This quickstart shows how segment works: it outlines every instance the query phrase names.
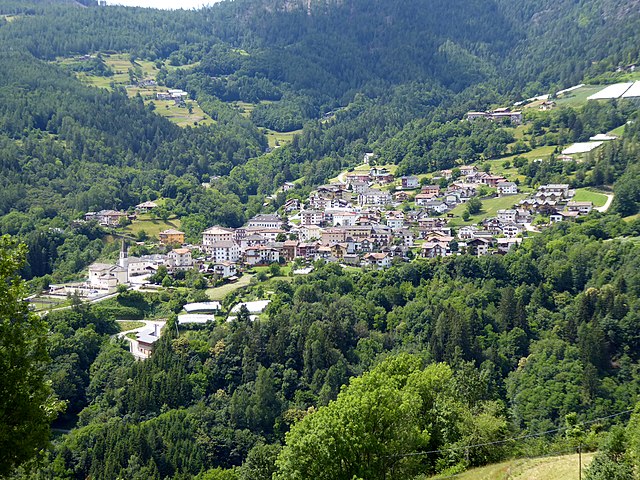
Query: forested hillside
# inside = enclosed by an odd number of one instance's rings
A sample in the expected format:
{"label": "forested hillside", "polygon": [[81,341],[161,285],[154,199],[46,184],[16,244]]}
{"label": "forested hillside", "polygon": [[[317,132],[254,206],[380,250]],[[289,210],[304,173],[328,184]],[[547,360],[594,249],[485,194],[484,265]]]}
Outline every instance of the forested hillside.
{"label": "forested hillside", "polygon": [[[640,263],[639,184],[640,119],[637,100],[564,103],[549,112],[528,109],[524,126],[462,121],[466,111],[490,109],[594,79],[603,84],[623,77],[616,69],[640,62],[637,1],[439,0],[232,0],[193,12],[98,6],[96,2],[0,0],[0,234],[15,237],[0,241],[0,284],[11,286],[12,310],[0,301],[0,342],[11,342],[14,330],[43,339],[32,359],[36,394],[48,397],[37,429],[14,456],[0,456],[0,472],[16,479],[329,479],[424,478],[514,457],[601,448],[588,478],[596,480],[613,471],[637,479],[640,378]],[[256,213],[277,211],[288,198],[306,198],[311,189],[359,163],[368,151],[397,168],[396,173],[425,176],[466,163],[512,171],[521,186],[532,190],[542,183],[569,183],[571,188],[600,187],[616,195],[610,210],[536,232],[511,254],[422,259],[377,272],[317,262],[311,275],[294,277],[260,271],[244,290],[234,290],[221,300],[224,313],[240,300],[272,299],[264,315],[252,321],[248,311],[198,327],[177,326],[176,315],[187,301],[206,301],[206,280],[188,271],[174,282],[160,270],[154,292],[126,291],[93,306],[69,297],[66,309],[43,315],[48,329],[16,301],[51,284],[83,278],[90,263],[118,256],[119,236],[127,236],[138,254],[148,252],[148,233],[78,221],[88,212],[112,208],[130,212],[146,199],[160,203],[150,222],[178,220],[188,242],[197,242],[208,226],[240,227]],[[183,89],[211,121],[180,127],[158,113],[157,96],[139,93],[145,80],[165,89]],[[117,319],[169,319],[150,359],[137,363],[119,339]],[[623,138],[578,162],[562,163],[559,146],[615,130]],[[54,425],[66,432],[47,445],[47,422],[57,415]],[[518,156],[549,146],[548,159]],[[119,73],[106,58],[117,53],[126,66]],[[154,67],[155,78],[144,78],[140,61]],[[21,437],[0,432],[2,447]],[[10,403],[0,400],[3,421],[9,419]],[[292,193],[281,192],[284,182],[296,182]],[[133,85],[110,81],[119,74]]]}

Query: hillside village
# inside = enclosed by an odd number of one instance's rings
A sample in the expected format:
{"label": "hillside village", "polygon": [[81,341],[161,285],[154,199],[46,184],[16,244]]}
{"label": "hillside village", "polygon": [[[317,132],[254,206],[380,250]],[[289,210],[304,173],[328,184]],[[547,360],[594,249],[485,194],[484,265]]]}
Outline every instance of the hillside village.
{"label": "hillside village", "polygon": [[[195,269],[215,282],[235,282],[245,269],[273,264],[294,263],[297,272],[306,272],[304,268],[319,260],[354,267],[381,269],[417,258],[433,258],[465,254],[478,255],[502,255],[517,247],[527,237],[554,223],[573,220],[591,212],[595,207],[591,201],[575,201],[576,192],[568,183],[539,185],[536,190],[520,188],[518,179],[492,172],[488,164],[462,165],[425,175],[394,176],[393,167],[376,165],[376,154],[366,153],[361,166],[342,173],[331,183],[319,186],[304,198],[297,194],[298,184],[285,181],[279,189],[286,199],[276,212],[256,215],[243,226],[235,229],[214,225],[204,230],[199,243],[185,244],[185,233],[173,227],[157,233],[161,253],[130,257],[124,244],[117,264],[97,263],[90,265],[87,282],[59,287],[68,292],[74,291],[90,297],[113,293],[119,285],[147,284],[160,268],[165,268],[170,275]],[[116,228],[142,214],[153,214],[159,205],[152,200],[136,205],[134,212],[107,210],[86,213],[83,221],[94,221],[103,227]],[[487,111],[470,111],[465,116],[466,122],[487,121],[519,127],[524,124],[523,110],[514,110],[505,107]],[[600,134],[590,138],[588,142],[575,143],[563,149],[556,157],[560,162],[581,162],[580,157],[618,138],[614,135]],[[557,104],[546,95],[518,103],[517,107],[552,110]],[[497,199],[504,207],[483,215],[483,202],[491,202]],[[462,207],[462,220],[469,220],[471,213],[480,214],[479,222],[457,222]],[[557,93],[557,97],[567,95],[584,86],[580,85]],[[182,100],[183,90],[171,90],[166,94]],[[607,203],[597,209],[605,212],[612,200],[610,194]]]}
{"label": "hillside village", "polygon": [[[509,197],[519,193],[518,185],[501,176],[479,171],[475,165],[437,172],[432,179],[440,184],[422,184],[417,176],[405,176],[397,179],[385,168],[378,167],[346,173],[343,181],[320,186],[303,202],[293,197],[286,201],[278,213],[256,215],[244,226],[236,229],[213,226],[203,231],[200,245],[186,245],[184,232],[172,228],[158,233],[160,244],[171,247],[168,253],[129,257],[124,244],[117,264],[96,263],[89,267],[89,278],[86,284],[66,287],[90,294],[114,293],[118,285],[144,283],[163,266],[170,273],[196,268],[202,273],[218,279],[234,281],[242,269],[272,264],[295,262],[298,267],[320,260],[355,267],[384,268],[416,258],[432,258],[464,254],[481,255],[504,254],[517,247],[529,233],[538,231],[531,223],[539,215],[549,219],[547,225],[589,214],[593,208],[592,202],[572,201],[575,192],[566,184],[542,185],[530,196],[475,224],[451,227],[451,210],[472,200]],[[124,212],[108,210],[88,213],[85,217],[107,227],[115,227],[122,218],[136,218]],[[158,205],[151,201],[136,206],[138,212],[148,212]],[[283,191],[295,190],[295,184],[287,183],[282,186]],[[399,185],[391,192],[384,188],[397,180]]]}

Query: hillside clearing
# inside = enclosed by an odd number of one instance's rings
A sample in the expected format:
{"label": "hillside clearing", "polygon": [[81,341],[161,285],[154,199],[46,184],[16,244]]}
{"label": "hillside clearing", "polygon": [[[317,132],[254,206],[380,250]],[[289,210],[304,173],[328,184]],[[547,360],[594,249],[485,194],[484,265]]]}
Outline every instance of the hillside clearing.
{"label": "hillside clearing", "polygon": [[[559,456],[524,459],[516,459],[501,463],[473,469],[452,478],[459,480],[562,480],[579,477],[579,458],[577,454]],[[584,453],[582,457],[583,476],[585,468],[592,462],[595,453]],[[434,480],[453,477],[445,477],[431,477]]]}
{"label": "hillside clearing", "polygon": [[561,106],[580,107],[585,105],[588,101],[588,97],[602,90],[607,85],[586,85],[565,95],[564,95],[556,100],[556,105]]}
{"label": "hillside clearing", "polygon": [[128,233],[132,235],[138,235],[142,230],[150,237],[158,237],[159,232],[169,229],[175,229],[179,230],[181,225],[180,219],[176,217],[170,218],[166,220],[156,219],[151,218],[149,214],[139,215],[138,219],[134,221],[124,229],[124,233]]}
{"label": "hillside clearing", "polygon": [[265,129],[265,135],[267,136],[268,144],[271,149],[288,144],[292,141],[294,136],[302,133],[302,129],[288,132],[280,132],[273,130]]}
{"label": "hillside clearing", "polygon": [[234,283],[229,283],[219,287],[211,288],[207,289],[206,293],[211,300],[215,300],[219,301],[223,300],[226,295],[234,291],[248,286],[250,282],[254,275],[248,274],[244,274],[238,281]]}

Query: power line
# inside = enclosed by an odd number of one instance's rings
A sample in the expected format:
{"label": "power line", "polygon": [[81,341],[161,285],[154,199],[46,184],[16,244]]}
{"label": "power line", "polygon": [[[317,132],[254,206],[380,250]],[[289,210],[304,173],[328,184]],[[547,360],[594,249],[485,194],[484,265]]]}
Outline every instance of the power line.
{"label": "power line", "polygon": [[[496,445],[528,439],[543,436],[552,433],[556,433],[565,430],[571,427],[559,427],[561,428],[551,429],[546,431],[514,437],[506,439],[491,442],[487,442],[469,445],[442,449],[408,453],[402,454],[389,455],[389,457],[407,457],[418,456],[456,451],[467,450],[473,448],[483,447]],[[604,420],[616,417],[630,413],[634,411],[632,408],[621,412],[579,423],[579,425],[589,425]]]}

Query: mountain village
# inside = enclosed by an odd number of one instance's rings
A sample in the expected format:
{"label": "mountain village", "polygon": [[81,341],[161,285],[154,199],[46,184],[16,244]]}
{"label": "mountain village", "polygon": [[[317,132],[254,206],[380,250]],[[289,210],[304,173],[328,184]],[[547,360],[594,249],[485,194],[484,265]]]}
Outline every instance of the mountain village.
{"label": "mountain village", "polygon": [[[464,254],[481,255],[504,254],[517,247],[529,233],[537,231],[531,224],[536,215],[544,215],[553,223],[589,214],[593,208],[593,203],[573,201],[574,191],[566,184],[541,185],[530,197],[513,204],[512,208],[498,210],[496,216],[486,218],[477,224],[450,227],[451,209],[483,194],[496,197],[507,197],[519,193],[517,184],[497,175],[479,171],[475,165],[440,171],[433,179],[441,181],[439,185],[421,184],[417,176],[405,176],[399,179],[399,184],[392,193],[383,188],[396,180],[386,168],[372,166],[369,170],[346,173],[343,181],[320,186],[303,202],[295,198],[288,199],[278,213],[255,215],[245,226],[236,229],[213,226],[203,231],[200,245],[185,245],[185,233],[175,229],[164,230],[158,234],[161,245],[173,247],[165,254],[156,254],[137,257],[129,256],[124,245],[117,264],[95,263],[89,267],[88,282],[65,287],[89,296],[116,292],[117,285],[145,283],[162,265],[171,273],[196,268],[203,274],[233,282],[243,269],[275,263],[296,262],[299,270],[317,260],[339,263],[351,267],[382,268],[419,257],[432,258]],[[124,211],[89,212],[84,219],[94,220],[106,227],[117,225],[120,218],[128,216]],[[137,205],[137,212],[148,212],[156,206],[152,201]],[[284,192],[295,188],[295,184],[288,183],[281,186]]]}

